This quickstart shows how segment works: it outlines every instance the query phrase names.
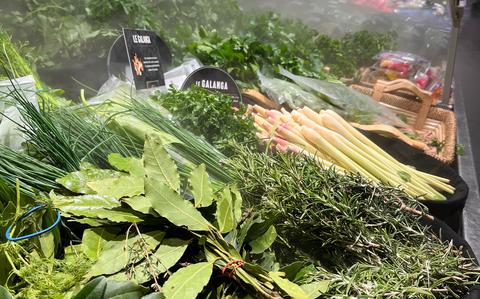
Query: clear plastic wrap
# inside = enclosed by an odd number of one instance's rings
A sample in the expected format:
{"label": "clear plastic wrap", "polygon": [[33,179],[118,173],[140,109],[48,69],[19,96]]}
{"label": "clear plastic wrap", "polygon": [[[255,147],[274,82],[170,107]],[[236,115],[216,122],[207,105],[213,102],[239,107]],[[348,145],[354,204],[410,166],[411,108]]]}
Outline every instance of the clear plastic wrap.
{"label": "clear plastic wrap", "polygon": [[0,144],[7,146],[14,150],[19,151],[22,149],[22,145],[25,140],[24,134],[19,130],[19,126],[23,123],[20,113],[9,95],[15,88],[18,91],[29,101],[38,108],[35,83],[34,77],[30,75],[24,77],[8,80],[0,81]]}
{"label": "clear plastic wrap", "polygon": [[444,74],[440,67],[433,67],[429,61],[420,56],[404,52],[382,52],[374,57],[377,61],[370,69],[377,74],[383,74],[388,80],[403,79],[407,79],[415,83],[419,88],[440,94],[442,89],[442,79]]}
{"label": "clear plastic wrap", "polygon": [[313,94],[304,90],[299,86],[293,83],[280,79],[267,77],[260,73],[257,74],[260,82],[260,86],[263,92],[267,94],[268,98],[280,105],[286,106],[291,109],[301,108],[299,107],[307,106],[315,110],[326,109],[332,109],[333,107]]}
{"label": "clear plastic wrap", "polygon": [[[288,78],[294,82],[305,91],[312,94],[325,102],[323,105],[329,105],[329,109],[333,109],[349,121],[364,124],[385,124],[401,128],[410,129],[408,125],[399,118],[392,112],[378,103],[370,97],[352,89],[341,83],[336,83],[295,75],[280,67],[280,74]],[[306,103],[304,104],[314,109]]]}

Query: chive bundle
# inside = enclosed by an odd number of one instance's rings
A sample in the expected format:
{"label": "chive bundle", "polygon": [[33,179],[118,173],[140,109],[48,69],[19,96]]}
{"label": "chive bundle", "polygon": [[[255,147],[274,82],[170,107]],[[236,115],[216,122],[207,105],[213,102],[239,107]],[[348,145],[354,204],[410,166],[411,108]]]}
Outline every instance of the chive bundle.
{"label": "chive bundle", "polygon": [[11,189],[15,189],[16,181],[18,178],[20,181],[20,191],[25,195],[32,197],[35,195],[34,189],[46,192],[59,187],[55,180],[66,175],[66,172],[56,167],[36,159],[26,154],[16,152],[3,145],[0,145],[0,176],[8,185]]}

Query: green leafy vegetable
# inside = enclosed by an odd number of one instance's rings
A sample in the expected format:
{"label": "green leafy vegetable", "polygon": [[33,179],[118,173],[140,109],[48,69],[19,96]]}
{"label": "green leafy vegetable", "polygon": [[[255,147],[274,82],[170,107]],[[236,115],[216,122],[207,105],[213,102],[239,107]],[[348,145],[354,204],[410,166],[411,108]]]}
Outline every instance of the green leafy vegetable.
{"label": "green leafy vegetable", "polygon": [[133,176],[143,177],[145,175],[144,171],[143,162],[142,160],[137,158],[131,157],[126,158],[119,154],[115,153],[108,154],[108,161],[110,165],[121,171],[124,171],[129,173]]}
{"label": "green leafy vegetable", "polygon": [[310,299],[312,299],[319,298],[322,294],[323,293],[327,292],[330,282],[329,280],[325,280],[323,281],[315,282],[303,285],[301,287]]}
{"label": "green leafy vegetable", "polygon": [[95,263],[89,271],[89,276],[93,277],[96,276],[115,273],[126,267],[130,260],[135,257],[131,256],[130,248],[136,245],[140,247],[139,242],[142,238],[146,246],[145,250],[152,252],[160,243],[165,235],[165,233],[161,231],[155,231],[139,235],[124,237],[126,236],[118,237],[113,241],[111,241],[104,245],[102,252]]}
{"label": "green leafy vegetable", "polygon": [[101,276],[92,280],[87,284],[72,298],[75,299],[99,299],[120,298],[124,298],[139,299],[148,292],[146,289],[131,282],[121,282],[112,280],[108,280],[106,277]]}
{"label": "green leafy vegetable", "polygon": [[232,154],[232,149],[231,144],[233,140],[239,143],[254,149],[257,147],[257,143],[254,132],[255,132],[252,119],[244,116],[245,112],[245,106],[241,104],[238,110],[232,110],[232,100],[229,96],[219,93],[209,91],[195,85],[188,90],[180,91],[172,88],[166,93],[160,93],[153,98],[173,114],[175,120],[183,127],[196,135],[204,137],[208,142],[218,147],[222,152],[228,156]]}
{"label": "green leafy vegetable", "polygon": [[52,192],[50,195],[52,199],[55,206],[63,211],[63,212],[75,215],[81,216],[85,216],[85,214],[95,213],[96,209],[111,209],[122,206],[121,203],[115,198],[110,196],[98,195],[65,196],[57,195]]}
{"label": "green leafy vegetable", "polygon": [[249,243],[249,244],[252,248],[251,254],[252,253],[257,254],[263,252],[273,244],[277,236],[277,233],[274,226],[272,224],[264,234]]}
{"label": "green leafy vegetable", "polygon": [[96,219],[105,219],[112,222],[138,222],[142,219],[130,212],[120,207],[122,203],[117,199],[109,196],[93,195],[65,196],[57,195],[51,192],[49,197],[53,200],[53,204],[64,213],[74,216],[86,217]]}
{"label": "green leafy vegetable", "polygon": [[134,210],[144,214],[147,214],[158,215],[153,209],[152,203],[151,203],[150,199],[144,196],[135,196],[133,197],[124,199],[123,202],[124,202],[128,205]]}
{"label": "green leafy vegetable", "polygon": [[124,176],[109,178],[104,179],[87,183],[87,186],[92,189],[95,193],[99,195],[108,196],[119,199],[125,197],[131,197],[140,195],[144,193],[144,181],[143,177],[128,175],[130,176]]}
{"label": "green leafy vegetable", "polygon": [[193,169],[190,175],[189,182],[191,187],[191,191],[194,198],[196,208],[201,207],[205,207],[210,206],[213,202],[213,191],[211,187],[205,165],[201,164],[194,169]]}
{"label": "green leafy vegetable", "polygon": [[88,168],[80,171],[72,172],[63,177],[56,180],[59,184],[63,185],[67,189],[75,193],[88,194],[95,194],[95,191],[90,188],[87,184],[88,182],[97,181],[104,179],[109,179],[119,177],[123,174],[117,171],[109,170],[92,168]]}
{"label": "green leafy vegetable", "polygon": [[168,279],[163,288],[163,291],[166,297],[170,299],[183,299],[196,298],[208,282],[212,274],[213,268],[213,262],[204,262],[202,263],[193,264],[181,269],[176,272]]}
{"label": "green leafy vegetable", "polygon": [[134,266],[133,270],[128,271],[134,274],[130,277],[123,271],[108,278],[116,280],[133,280],[137,283],[144,283],[152,279],[152,274],[159,276],[177,263],[184,253],[187,248],[189,241],[175,238],[164,239],[156,251],[148,257],[154,266],[154,274],[144,270],[149,268],[149,266],[146,260],[145,260]]}
{"label": "green leafy vegetable", "polygon": [[6,299],[13,299],[13,297],[7,289],[6,289],[2,286],[0,286],[0,297]]}
{"label": "green leafy vegetable", "polygon": [[233,200],[231,192],[229,188],[225,188],[219,195],[217,199],[217,209],[216,216],[220,232],[226,233],[232,230],[236,225],[234,216],[233,211],[234,206],[233,205]]}
{"label": "green leafy vegetable", "polygon": [[107,229],[103,228],[91,228],[93,229],[88,229],[84,231],[82,238],[82,245],[81,245],[83,253],[91,260],[97,260],[103,251],[104,247],[108,242],[116,239],[116,236],[108,231]]}
{"label": "green leafy vegetable", "polygon": [[185,226],[194,231],[204,231],[209,230],[210,226],[209,222],[205,219],[199,211],[195,209],[193,205],[182,197],[182,196],[163,183],[157,181],[153,178],[147,178],[145,182],[145,196],[150,199],[153,209],[161,216],[178,226]]}
{"label": "green leafy vegetable", "polygon": [[180,188],[180,178],[178,174],[176,165],[169,155],[159,139],[148,135],[145,141],[144,156],[144,161],[145,173],[147,177],[155,181],[156,184],[164,184],[176,191]]}
{"label": "green leafy vegetable", "polygon": [[268,274],[289,296],[294,299],[307,299],[309,298],[307,294],[303,291],[303,289],[294,283],[290,282],[289,280],[284,278],[285,274],[286,273],[280,272],[269,272]]}

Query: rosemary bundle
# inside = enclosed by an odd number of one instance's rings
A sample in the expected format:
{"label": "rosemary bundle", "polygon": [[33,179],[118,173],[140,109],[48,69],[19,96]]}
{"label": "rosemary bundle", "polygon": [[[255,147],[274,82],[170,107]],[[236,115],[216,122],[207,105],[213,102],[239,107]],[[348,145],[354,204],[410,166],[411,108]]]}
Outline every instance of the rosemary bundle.
{"label": "rosemary bundle", "polygon": [[[335,294],[356,295],[367,295],[370,289],[375,289],[379,294],[394,291],[417,288],[430,294],[441,295],[461,294],[467,291],[466,285],[478,282],[480,273],[470,259],[462,257],[462,251],[441,242],[441,240],[418,221],[426,209],[414,199],[398,189],[381,185],[375,186],[359,176],[354,174],[340,175],[332,169],[324,169],[314,160],[295,155],[278,153],[271,156],[264,154],[253,153],[245,149],[239,149],[238,154],[231,163],[231,169],[235,172],[246,198],[262,216],[273,221],[285,246],[298,251],[315,261],[330,275],[337,275],[338,285]],[[293,262],[292,255],[285,254],[284,262]],[[365,269],[369,269],[369,275],[362,274]],[[399,279],[400,274],[405,278]]]}

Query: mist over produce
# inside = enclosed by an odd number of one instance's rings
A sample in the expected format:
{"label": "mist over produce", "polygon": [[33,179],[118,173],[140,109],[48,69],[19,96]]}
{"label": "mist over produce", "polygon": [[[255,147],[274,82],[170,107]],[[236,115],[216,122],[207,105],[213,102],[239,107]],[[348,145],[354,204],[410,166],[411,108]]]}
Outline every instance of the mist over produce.
{"label": "mist over produce", "polygon": [[[70,299],[91,298],[175,299],[204,298],[462,298],[480,283],[480,267],[469,245],[430,206],[449,204],[451,199],[466,192],[461,178],[447,165],[417,149],[408,148],[434,167],[418,166],[391,151],[358,127],[383,126],[399,132],[406,139],[417,134],[410,121],[372,98],[351,88],[345,78],[356,78],[360,70],[374,64],[377,53],[393,49],[405,35],[391,26],[372,32],[366,21],[350,21],[359,30],[334,32],[326,29],[346,1],[325,1],[316,7],[324,18],[324,29],[313,19],[287,18],[301,13],[292,9],[287,15],[281,8],[299,6],[299,1],[278,1],[279,12],[251,10],[254,1],[214,0],[91,0],[85,1],[25,0],[7,2],[0,7],[0,252],[0,298],[36,298]],[[162,59],[155,60],[165,73],[192,64],[215,67],[228,75],[228,79],[196,79],[190,87],[160,86],[136,90],[134,82],[108,74],[106,60],[110,47],[124,28],[139,29],[128,40],[141,48],[156,45],[156,33],[172,51],[172,65],[166,66]],[[132,76],[141,77],[143,64],[159,57],[135,52],[133,65],[125,64]],[[244,102],[237,102],[228,91],[238,85]],[[398,146],[396,136],[380,136]]]}

